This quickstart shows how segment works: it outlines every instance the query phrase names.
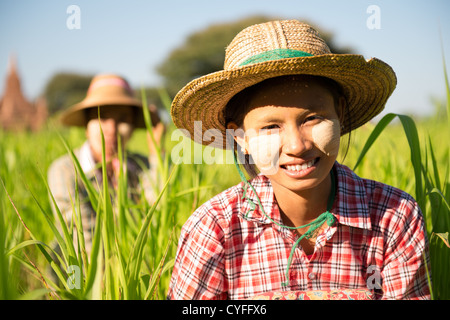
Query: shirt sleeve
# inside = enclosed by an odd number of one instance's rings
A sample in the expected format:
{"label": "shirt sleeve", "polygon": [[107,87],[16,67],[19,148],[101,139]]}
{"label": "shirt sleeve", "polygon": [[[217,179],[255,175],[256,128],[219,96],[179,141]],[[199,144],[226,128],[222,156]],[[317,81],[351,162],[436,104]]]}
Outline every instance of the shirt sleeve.
{"label": "shirt sleeve", "polygon": [[428,249],[428,242],[425,231],[424,224],[424,220],[420,209],[418,205],[415,201],[409,199],[402,201],[399,209],[398,219],[392,221],[392,231],[388,240],[388,244],[385,257],[385,264],[381,273],[383,294],[382,299],[394,299],[398,300],[411,299],[430,299],[430,293],[427,272],[431,272],[430,265],[430,261]]}
{"label": "shirt sleeve", "polygon": [[168,299],[197,300],[207,299],[212,300],[227,299],[224,259],[223,231],[215,219],[210,216],[206,215],[195,223],[189,220],[182,230],[178,246],[177,254],[167,297]]}

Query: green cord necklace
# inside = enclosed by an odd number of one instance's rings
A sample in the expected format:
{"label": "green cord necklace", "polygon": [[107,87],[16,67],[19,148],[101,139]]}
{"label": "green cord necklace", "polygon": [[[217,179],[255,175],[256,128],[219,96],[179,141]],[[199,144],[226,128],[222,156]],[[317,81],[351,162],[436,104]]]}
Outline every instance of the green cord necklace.
{"label": "green cord necklace", "polygon": [[272,222],[277,225],[284,228],[291,229],[298,229],[308,227],[310,228],[300,237],[296,241],[294,245],[291,250],[290,255],[288,259],[288,265],[285,274],[287,281],[282,283],[283,286],[289,286],[289,270],[292,263],[293,256],[296,248],[303,238],[310,239],[316,230],[326,221],[328,226],[331,226],[335,223],[336,219],[331,213],[330,211],[334,202],[335,196],[335,179],[333,170],[330,171],[332,181],[331,186],[331,190],[330,195],[328,199],[327,206],[327,211],[318,216],[314,221],[305,225],[296,227],[292,227],[281,224],[275,221],[267,215],[262,205],[259,197],[254,188],[248,181],[239,166],[237,162],[236,154],[233,151],[234,162],[238,170],[240,177],[244,184],[244,191],[242,199],[246,198],[250,205],[250,209],[243,217],[247,217],[249,213],[255,210],[256,204],[248,197],[247,192],[249,186],[254,193],[256,197],[259,206],[264,215]]}

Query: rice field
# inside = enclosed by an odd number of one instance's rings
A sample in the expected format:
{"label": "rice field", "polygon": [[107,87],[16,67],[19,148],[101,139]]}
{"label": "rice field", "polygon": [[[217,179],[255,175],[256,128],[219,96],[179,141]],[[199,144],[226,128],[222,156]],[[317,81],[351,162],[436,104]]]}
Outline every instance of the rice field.
{"label": "rice field", "polygon": [[[177,142],[170,139],[173,125],[169,124],[163,145],[164,151],[159,154],[158,174],[160,181],[157,185],[159,197],[154,205],[143,200],[138,205],[124,196],[119,196],[116,203],[111,202],[106,184],[99,193],[87,182],[91,200],[98,209],[97,221],[91,255],[87,256],[83,241],[74,244],[71,233],[78,232],[81,221],[78,216],[59,233],[55,226],[58,219],[51,211],[52,199],[46,182],[46,172],[51,162],[61,155],[81,145],[84,140],[84,131],[76,128],[64,128],[50,120],[47,128],[37,133],[10,133],[0,131],[0,299],[165,299],[175,255],[180,228],[195,209],[214,195],[240,181],[233,164],[173,164],[170,152]],[[402,189],[414,196],[419,203],[426,218],[428,238],[430,243],[432,285],[433,299],[450,299],[450,249],[448,241],[450,226],[450,93],[446,109],[449,119],[440,115],[427,119],[415,119],[401,115],[389,114],[375,123],[369,123],[352,134],[347,155],[337,160],[353,169],[361,176],[381,181]],[[145,131],[136,131],[128,146],[130,150],[147,153]],[[126,195],[126,185],[122,179],[119,183],[119,195]],[[75,209],[80,203],[76,197],[72,202]],[[347,135],[342,140],[343,149],[347,143]],[[53,250],[55,241],[61,250]],[[78,165],[74,157],[74,166]]]}

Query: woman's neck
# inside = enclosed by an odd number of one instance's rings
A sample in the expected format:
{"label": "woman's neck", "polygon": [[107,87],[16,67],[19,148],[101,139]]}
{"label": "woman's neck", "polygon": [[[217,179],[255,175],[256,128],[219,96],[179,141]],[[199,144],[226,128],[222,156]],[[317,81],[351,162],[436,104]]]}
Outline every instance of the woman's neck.
{"label": "woman's neck", "polygon": [[295,192],[277,184],[272,184],[274,192],[280,211],[280,213],[285,224],[291,226],[296,227],[310,223],[314,220],[321,214],[327,210],[328,199],[331,191],[331,177],[330,175],[319,185],[313,188],[299,192]]}

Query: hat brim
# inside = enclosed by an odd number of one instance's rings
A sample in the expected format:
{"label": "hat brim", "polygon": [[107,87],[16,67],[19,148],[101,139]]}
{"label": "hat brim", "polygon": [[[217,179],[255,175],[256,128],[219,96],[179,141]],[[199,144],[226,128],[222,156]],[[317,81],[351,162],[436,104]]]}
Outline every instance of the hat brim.
{"label": "hat brim", "polygon": [[[340,84],[346,98],[349,117],[346,117],[341,136],[363,125],[382,111],[389,97],[395,89],[397,81],[395,73],[389,65],[376,58],[366,60],[362,55],[346,54],[326,54],[309,57],[301,57],[262,62],[256,64],[243,66],[235,69],[219,71],[196,79],[187,84],[176,96],[172,104],[171,115],[174,123],[177,127],[188,130],[191,138],[198,143],[220,148],[226,148],[226,134],[224,110],[230,99],[239,92],[255,84],[267,79],[285,75],[302,74],[320,76],[329,78]],[[213,142],[204,138],[205,131],[215,129],[220,131],[222,138],[217,134],[212,134],[215,138]],[[201,121],[201,126],[194,126],[194,121]]]}
{"label": "hat brim", "polygon": [[86,99],[77,104],[72,106],[66,110],[61,114],[60,119],[63,124],[67,126],[77,126],[84,127],[87,123],[85,110],[92,108],[105,107],[116,106],[120,106],[129,107],[135,110],[136,118],[135,116],[134,127],[137,128],[145,128],[145,123],[142,110],[142,105],[140,101],[136,99],[128,98],[115,98],[111,99],[103,99],[100,101]]}

